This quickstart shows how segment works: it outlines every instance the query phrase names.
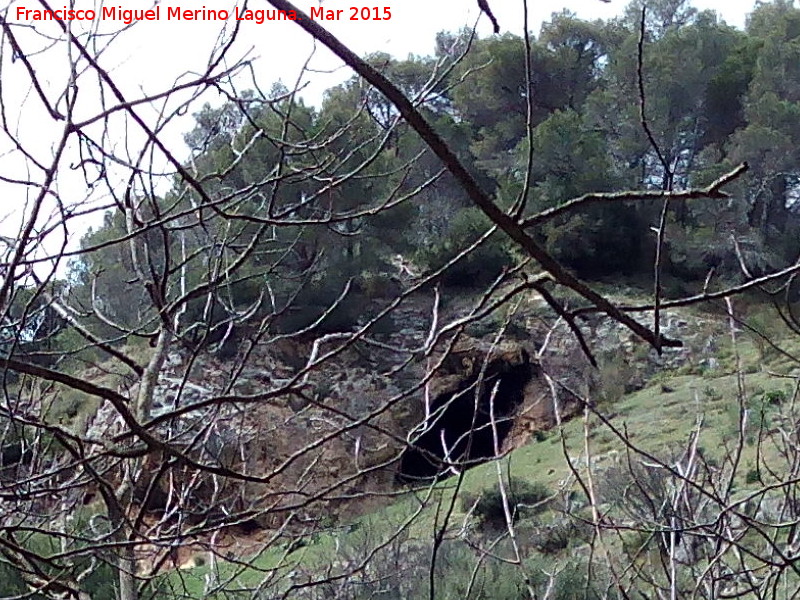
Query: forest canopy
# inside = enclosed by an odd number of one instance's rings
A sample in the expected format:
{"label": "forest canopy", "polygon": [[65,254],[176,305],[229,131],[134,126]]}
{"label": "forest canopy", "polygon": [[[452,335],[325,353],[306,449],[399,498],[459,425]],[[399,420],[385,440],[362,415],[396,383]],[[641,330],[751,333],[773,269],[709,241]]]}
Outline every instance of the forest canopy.
{"label": "forest canopy", "polygon": [[[739,279],[741,271],[732,239],[736,238],[753,274],[783,267],[796,258],[800,91],[798,9],[784,0],[756,6],[743,32],[725,24],[713,13],[662,2],[649,7],[642,56],[644,105],[652,141],[642,128],[636,48],[640,40],[639,12],[633,6],[623,18],[585,22],[566,10],[552,15],[529,45],[513,34],[476,40],[468,30],[438,35],[435,55],[399,59],[378,53],[367,59],[416,103],[438,132],[502,206],[517,202],[521,216],[561,206],[582,194],[630,189],[676,191],[703,186],[744,160],[751,169],[738,183],[730,200],[678,202],[668,216],[673,228],[661,263],[675,293],[693,288],[714,268],[723,279]],[[269,263],[272,301],[280,305],[297,296],[303,315],[286,315],[292,326],[312,323],[352,278],[352,298],[327,319],[330,330],[353,325],[357,315],[346,307],[372,291],[369,282],[387,271],[390,258],[400,253],[428,272],[440,268],[488,231],[490,224],[409,126],[398,123],[398,111],[379,93],[357,76],[327,91],[319,108],[309,106],[279,83],[265,99],[248,92],[217,107],[207,105],[194,115],[196,125],[184,138],[193,155],[185,165],[194,180],[179,178],[164,198],[118,198],[166,219],[184,213],[175,226],[185,231],[182,250],[189,257],[208,232],[220,226],[219,211],[202,209],[203,203],[225,201],[225,214],[236,216],[220,251],[235,254],[251,243],[259,270]],[[545,221],[532,232],[554,257],[584,279],[648,276],[653,266],[660,201],[602,203]],[[123,283],[136,278],[125,252],[111,245],[106,250],[84,254],[73,263],[71,283],[78,290],[93,287],[109,316],[132,328],[148,315],[132,310]],[[512,244],[493,234],[440,276],[448,286],[482,286],[516,262]],[[205,313],[244,310],[260,297],[264,279],[254,272],[225,282],[226,304]],[[125,235],[121,209],[83,239],[86,250]],[[336,178],[356,168],[344,184],[336,185]],[[185,264],[195,273],[193,261],[208,261],[199,254]],[[187,225],[193,207],[198,207],[196,224]],[[192,322],[200,302],[184,316]],[[202,182],[204,198],[199,197],[194,182]],[[274,220],[268,236],[262,229]]]}

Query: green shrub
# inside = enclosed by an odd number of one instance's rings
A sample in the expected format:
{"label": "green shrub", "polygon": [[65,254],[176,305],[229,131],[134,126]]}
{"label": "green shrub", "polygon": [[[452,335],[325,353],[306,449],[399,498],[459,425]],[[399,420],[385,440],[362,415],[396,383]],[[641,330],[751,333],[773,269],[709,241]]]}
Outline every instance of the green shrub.
{"label": "green shrub", "polygon": [[535,549],[544,554],[557,554],[568,547],[571,539],[576,538],[576,532],[572,524],[569,520],[560,520],[552,524],[541,528],[531,535],[531,543]]}
{"label": "green shrub", "polygon": [[622,548],[626,555],[630,558],[635,558],[639,556],[644,552],[655,545],[655,537],[652,532],[645,530],[632,530],[627,532],[623,532],[621,536]]}
{"label": "green shrub", "polygon": [[599,363],[600,397],[603,402],[614,403],[626,394],[641,388],[643,383],[638,369],[633,366],[624,352],[605,352],[600,358]]}
{"label": "green shrub", "polygon": [[582,277],[595,278],[611,274],[632,274],[642,267],[643,257],[648,254],[644,249],[644,242],[634,212],[628,206],[593,206],[581,213],[576,213],[558,222],[551,223],[543,228],[546,248],[561,262],[575,271]]}
{"label": "green shrub", "polygon": [[22,595],[29,592],[19,572],[9,564],[0,562],[0,598],[9,598]]}
{"label": "green shrub", "polygon": [[[446,286],[467,288],[483,286],[497,278],[504,269],[513,263],[502,236],[495,234],[478,247],[449,267],[442,276],[441,280]],[[469,207],[458,212],[450,225],[448,232],[440,242],[419,250],[414,260],[424,265],[430,270],[437,270],[449,262],[486,232],[491,225],[487,218],[477,208]]]}
{"label": "green shrub", "polygon": [[550,436],[550,430],[536,430],[533,435],[535,441],[539,442],[543,442],[547,440]]}
{"label": "green shrub", "polygon": [[[362,261],[354,259],[346,264],[335,263],[323,277],[305,283],[293,297],[290,306],[277,317],[274,324],[278,331],[288,333],[304,329],[315,323],[314,334],[321,334],[353,330],[358,325],[367,323],[378,314],[381,305],[374,300],[391,297],[400,292],[400,284],[389,276],[373,270],[360,271]],[[395,330],[393,315],[388,314],[372,326],[371,333],[389,333]],[[348,293],[342,298],[347,281],[351,282]],[[389,268],[381,263],[378,268]]]}
{"label": "green shrub", "polygon": [[783,390],[776,389],[774,390],[770,390],[765,392],[763,398],[764,403],[771,406],[779,406],[785,403],[787,399],[787,393]]}
{"label": "green shrub", "polygon": [[[94,600],[116,600],[116,573],[112,566],[102,560],[92,563],[90,558],[86,556],[77,556],[70,560],[71,568],[71,574],[85,573],[91,566],[91,569],[81,582],[81,591],[85,592]],[[35,594],[30,594],[30,590],[18,569],[11,564],[0,561],[0,598],[6,598],[21,597],[44,600],[47,596]],[[57,554],[60,550],[60,545],[56,542],[54,537],[37,534],[22,540],[22,544],[25,549],[42,556]],[[45,574],[51,575],[56,573],[46,562],[41,562],[40,566]],[[68,550],[76,550],[75,545]],[[77,546],[84,546],[83,542]]]}
{"label": "green shrub", "polygon": [[365,297],[371,300],[376,299],[392,299],[397,296],[402,292],[402,286],[398,279],[388,274],[368,271],[362,274],[358,282],[358,286]]}
{"label": "green shrub", "polygon": [[587,576],[588,571],[584,565],[574,564],[569,565],[559,573],[556,579],[552,596],[553,600],[573,600],[577,599],[586,600],[610,600],[618,597],[611,587],[607,589],[601,583],[601,575],[594,570],[591,581]]}
{"label": "green shrub", "polygon": [[[517,520],[523,513],[531,515],[539,514],[548,508],[548,501],[552,494],[545,484],[537,482],[532,482],[512,477],[506,486],[506,490],[509,506],[513,519]],[[475,505],[474,514],[484,526],[500,530],[506,526],[505,510],[501,490],[498,486],[488,491],[483,493]],[[465,496],[463,500],[465,510],[468,510],[473,502],[469,502],[469,497]]]}
{"label": "green shrub", "polygon": [[364,305],[364,298],[359,294],[350,293],[331,310],[331,307],[341,295],[342,287],[334,286],[331,282],[321,281],[309,285],[298,294],[295,301],[277,320],[278,331],[289,333],[304,329],[319,321],[314,330],[318,334],[345,331],[351,330],[356,323]]}
{"label": "green shrub", "polygon": [[747,484],[753,484],[759,482],[760,477],[759,472],[756,468],[752,468],[747,471],[746,475],[745,480]]}

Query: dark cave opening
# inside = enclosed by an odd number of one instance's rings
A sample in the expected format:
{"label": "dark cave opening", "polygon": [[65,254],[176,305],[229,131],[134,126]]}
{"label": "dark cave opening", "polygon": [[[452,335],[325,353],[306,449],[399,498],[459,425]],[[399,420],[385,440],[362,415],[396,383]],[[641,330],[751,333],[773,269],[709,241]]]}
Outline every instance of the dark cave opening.
{"label": "dark cave opening", "polygon": [[[533,365],[526,360],[521,364],[487,372],[479,386],[479,373],[467,378],[453,391],[441,394],[433,400],[431,410],[432,417],[413,445],[402,453],[397,479],[405,484],[453,475],[448,465],[455,463],[459,469],[469,468],[495,458],[495,429],[497,433],[498,447],[502,448],[503,443],[512,428],[517,407],[523,402],[525,386],[532,377]],[[492,412],[496,426],[492,426]],[[445,457],[448,448],[449,462]]]}

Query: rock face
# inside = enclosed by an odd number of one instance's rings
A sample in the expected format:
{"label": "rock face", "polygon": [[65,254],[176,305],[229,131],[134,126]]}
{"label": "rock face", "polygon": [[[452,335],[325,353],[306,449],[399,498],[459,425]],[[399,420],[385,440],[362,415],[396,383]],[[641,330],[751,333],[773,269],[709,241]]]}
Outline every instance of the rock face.
{"label": "rock face", "polygon": [[435,371],[427,386],[425,420],[417,426],[410,437],[411,446],[403,452],[398,475],[404,480],[427,479],[482,462],[500,454],[518,411],[540,387],[537,383],[541,373],[538,363],[532,360],[530,351],[517,343],[506,343],[496,346],[481,340],[466,338],[459,341],[449,352],[439,357]]}
{"label": "rock face", "polygon": [[[164,470],[162,457],[153,455],[127,466],[124,476],[136,482],[134,500],[156,514],[178,514],[187,521],[225,520],[227,515],[239,515],[240,528],[275,528],[284,525],[288,515],[299,522],[377,508],[402,483],[427,480],[462,470],[527,443],[533,435],[575,415],[597,397],[597,371],[592,369],[565,325],[554,326],[529,309],[515,322],[517,340],[493,344],[496,329],[442,340],[430,357],[420,351],[429,335],[431,306],[421,304],[397,307],[394,320],[403,327],[385,334],[377,344],[360,340],[298,379],[316,341],[278,340],[249,347],[245,366],[208,355],[192,360],[177,351],[171,354],[160,377],[153,402],[156,434],[181,448],[194,462],[210,467],[205,470],[176,461]],[[642,350],[625,328],[599,317],[584,325],[597,352],[614,352],[622,362]],[[88,429],[88,437],[105,440],[125,430],[112,407],[103,405]],[[646,369],[678,366],[692,356],[689,348],[646,362]],[[686,321],[672,317],[663,327],[680,335],[686,328]],[[284,393],[272,394],[288,382],[296,382]],[[239,478],[215,474],[226,469],[238,474]],[[447,318],[462,317],[457,304]],[[176,408],[184,412],[170,417]]]}
{"label": "rock face", "polygon": [[[431,298],[421,298],[393,310],[397,329],[351,344],[304,376],[298,376],[320,339],[260,341],[247,349],[246,364],[205,355],[193,360],[177,351],[171,354],[160,377],[153,402],[155,421],[154,432],[185,450],[186,455],[209,470],[176,461],[163,470],[161,456],[149,456],[124,475],[136,481],[135,501],[157,514],[178,514],[187,521],[223,520],[237,514],[241,528],[282,528],[290,514],[297,523],[376,509],[402,484],[445,476],[527,444],[533,435],[581,412],[586,403],[598,399],[598,370],[592,369],[567,327],[546,319],[546,310],[536,305],[521,312],[501,343],[495,344],[497,321],[482,321],[467,334],[442,339],[429,356],[422,351],[430,332]],[[614,353],[621,363],[643,352],[641,344],[624,328],[600,316],[581,324],[597,353]],[[110,406],[103,406],[89,428],[88,437],[107,439],[124,429]],[[692,356],[687,348],[647,362],[641,378],[662,365],[676,367]],[[471,309],[465,301],[447,306],[446,320],[459,319]],[[663,328],[679,335],[686,327],[686,321],[670,315]],[[345,333],[318,348],[320,355],[337,346]],[[238,478],[212,473],[227,469],[236,473]],[[291,389],[274,394],[292,381]],[[182,414],[171,416],[176,407]]]}
{"label": "rock face", "polygon": [[[188,371],[180,355],[171,356],[160,378],[154,403],[158,418],[157,434],[182,449],[192,460],[217,470],[228,469],[243,476],[237,480],[177,463],[164,470],[162,456],[146,456],[129,475],[135,481],[134,500],[153,514],[181,514],[186,521],[198,523],[225,519],[225,515],[241,515],[239,527],[279,528],[290,513],[299,522],[352,510],[369,509],[402,481],[425,480],[483,462],[524,442],[537,427],[553,426],[555,401],[531,348],[517,341],[493,345],[490,340],[461,336],[428,359],[420,358],[407,363],[403,369],[381,374],[356,348],[313,371],[297,392],[265,398],[259,397],[277,378],[290,379],[291,370],[272,355],[258,362],[269,366],[269,374],[250,366],[236,377],[233,397],[225,363],[209,357]],[[103,406],[89,429],[90,437],[111,436],[123,430],[111,406]],[[170,418],[171,409],[196,405],[198,409]],[[309,350],[298,348],[299,355]]]}

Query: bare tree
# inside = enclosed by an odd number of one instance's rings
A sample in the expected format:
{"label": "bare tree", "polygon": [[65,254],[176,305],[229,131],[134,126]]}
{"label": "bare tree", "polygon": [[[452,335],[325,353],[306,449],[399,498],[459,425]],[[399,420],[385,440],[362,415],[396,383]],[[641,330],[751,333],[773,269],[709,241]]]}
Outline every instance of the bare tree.
{"label": "bare tree", "polygon": [[[322,598],[492,596],[486,588],[509,586],[509,597],[554,598],[561,580],[580,581],[588,597],[778,596],[779,586],[796,582],[796,440],[793,407],[759,443],[773,443],[791,468],[784,472],[757,470],[761,488],[744,496],[736,491],[749,424],[742,373],[738,440],[722,467],[712,465],[698,448],[702,419],[676,456],[655,456],[613,426],[589,395],[589,382],[550,372],[544,359],[553,331],[566,327],[574,340],[568,362],[596,364],[592,341],[579,318],[600,312],[658,351],[681,344],[663,333],[662,318],[669,308],[724,298],[792,276],[798,265],[722,290],[668,302],[662,298],[656,259],[654,298],[646,307],[621,306],[566,270],[535,240],[534,228],[560,215],[596,204],[651,200],[673,203],[727,197],[723,188],[747,169],[742,164],[701,189],[589,194],[535,215],[522,215],[527,188],[508,210],[493,199],[425,116],[461,55],[433,63],[419,86],[404,89],[286,0],[269,0],[276,9],[303,16],[296,24],[342,59],[359,77],[354,101],[322,123],[300,99],[303,74],[294,86],[263,91],[247,59],[232,54],[239,27],[223,30],[202,74],[188,74],[162,92],[128,96],[103,58],[128,32],[75,31],[66,20],[40,31],[2,18],[5,81],[24,77],[28,104],[36,104],[54,135],[44,160],[38,142],[8,120],[10,98],[1,90],[3,137],[25,176],[1,176],[26,201],[13,216],[20,223],[3,238],[2,323],[3,339],[2,454],[0,465],[0,555],[19,597],[136,599],[171,595]],[[524,393],[553,409],[554,426],[583,413],[587,429],[583,470],[563,441],[573,478],[546,498],[521,498],[496,462],[503,530],[492,539],[473,535],[472,507],[460,508],[459,496],[468,467],[508,454]],[[391,274],[390,245],[376,249],[394,219],[446,174],[492,223],[483,235],[440,269],[420,274],[400,255],[398,273]],[[588,535],[590,555],[583,566],[532,564],[516,517],[529,506],[563,497],[571,535]],[[511,241],[521,257],[470,300],[445,309],[437,283],[441,275],[499,232]],[[626,447],[616,472],[624,501],[616,505],[593,473],[588,428],[598,418]],[[538,357],[505,338],[515,312],[532,295],[550,309]],[[196,123],[183,153],[164,133],[181,115],[195,111]],[[403,511],[397,522],[351,521],[400,497]],[[59,87],[43,75],[38,61],[54,52],[70,66]],[[487,340],[467,339],[465,329],[495,313],[504,316]],[[103,227],[84,236],[78,248],[70,236],[82,219],[103,217]],[[466,582],[450,582],[441,572],[467,564],[472,574]],[[558,545],[557,532],[538,529],[536,546]],[[66,192],[70,170],[80,173],[82,193]],[[577,510],[569,501],[571,485],[583,492],[587,503]],[[420,514],[434,513],[434,531],[419,531]],[[198,106],[213,92],[226,99],[221,107]],[[380,269],[356,262],[383,253]],[[419,144],[404,156],[401,135]],[[666,237],[666,217],[658,226],[659,248]],[[643,534],[631,553],[628,532]],[[455,475],[446,486],[435,485],[444,474]],[[324,553],[310,547],[322,536]],[[406,326],[385,329],[392,318]],[[116,137],[132,132],[124,147]],[[507,567],[521,579],[506,579]]]}

